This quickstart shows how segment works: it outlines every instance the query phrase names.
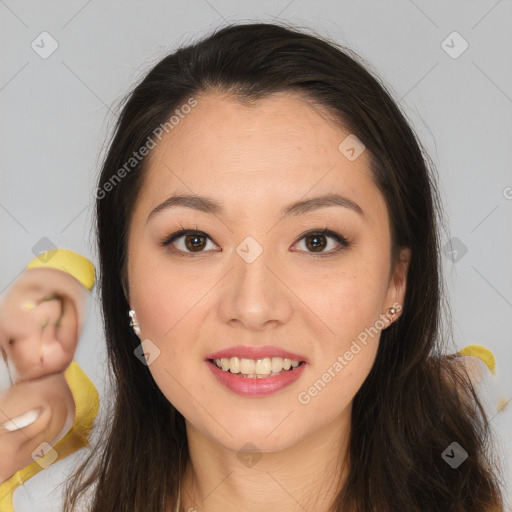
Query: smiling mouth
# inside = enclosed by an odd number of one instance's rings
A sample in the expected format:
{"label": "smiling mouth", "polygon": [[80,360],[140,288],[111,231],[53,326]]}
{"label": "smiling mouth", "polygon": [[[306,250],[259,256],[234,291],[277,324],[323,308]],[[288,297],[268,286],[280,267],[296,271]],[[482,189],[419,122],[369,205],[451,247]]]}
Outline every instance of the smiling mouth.
{"label": "smiling mouth", "polygon": [[307,362],[291,359],[277,357],[258,359],[251,359],[232,357],[231,358],[211,359],[207,360],[221,370],[239,377],[257,379],[273,377],[287,373],[292,372]]}

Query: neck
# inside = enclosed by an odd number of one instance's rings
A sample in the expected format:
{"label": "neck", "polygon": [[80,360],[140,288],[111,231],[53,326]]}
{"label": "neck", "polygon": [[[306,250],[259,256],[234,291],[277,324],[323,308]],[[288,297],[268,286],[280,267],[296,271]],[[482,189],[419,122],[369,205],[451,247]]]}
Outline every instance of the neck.
{"label": "neck", "polygon": [[237,512],[241,510],[249,512],[261,512],[271,510],[279,510],[283,512],[301,512],[308,510],[328,512],[348,474],[347,454],[350,413],[345,411],[344,416],[284,450],[260,453],[243,458],[240,453],[226,448],[200,432],[187,421],[187,435],[189,446],[189,458],[181,484],[181,510]]}

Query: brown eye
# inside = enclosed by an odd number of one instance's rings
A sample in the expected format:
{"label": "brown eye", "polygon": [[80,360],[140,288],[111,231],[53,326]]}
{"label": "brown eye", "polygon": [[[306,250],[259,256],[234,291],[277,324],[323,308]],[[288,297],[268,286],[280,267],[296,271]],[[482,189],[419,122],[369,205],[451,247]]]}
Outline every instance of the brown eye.
{"label": "brown eye", "polygon": [[206,252],[208,242],[209,240],[214,249],[216,247],[206,233],[189,230],[182,230],[169,236],[161,242],[161,246],[172,246],[172,251],[179,255],[184,255],[186,256],[195,253],[201,253]]}
{"label": "brown eye", "polygon": [[192,252],[195,252],[200,251],[204,248],[205,244],[205,239],[206,238],[201,235],[193,234],[195,235],[186,235],[185,238],[185,247]]}
{"label": "brown eye", "polygon": [[309,236],[305,237],[307,241],[306,244],[307,248],[312,250],[312,252],[321,252],[327,244],[325,240],[327,238],[326,237],[322,235],[307,235]]}
{"label": "brown eye", "polygon": [[[304,242],[306,252],[324,255],[335,253],[350,245],[348,240],[338,233],[328,230],[317,230],[305,233],[299,240],[299,243]],[[331,240],[329,245],[329,239]]]}

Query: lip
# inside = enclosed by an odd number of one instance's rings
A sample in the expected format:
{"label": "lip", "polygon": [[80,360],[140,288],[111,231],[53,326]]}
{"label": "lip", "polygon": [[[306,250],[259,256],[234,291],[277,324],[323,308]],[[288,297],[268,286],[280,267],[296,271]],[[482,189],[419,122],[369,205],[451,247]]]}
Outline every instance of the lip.
{"label": "lip", "polygon": [[279,391],[289,386],[299,379],[302,374],[307,363],[302,363],[294,369],[285,372],[277,376],[262,378],[246,378],[238,376],[222,370],[209,360],[206,360],[205,363],[218,381],[233,392],[244,397],[262,397],[270,395]]}
{"label": "lip", "polygon": [[235,357],[251,359],[262,359],[266,358],[279,357],[302,361],[309,363],[309,361],[305,356],[287,351],[275,346],[268,346],[254,347],[239,345],[241,346],[235,346],[207,355],[205,360],[227,358]]}

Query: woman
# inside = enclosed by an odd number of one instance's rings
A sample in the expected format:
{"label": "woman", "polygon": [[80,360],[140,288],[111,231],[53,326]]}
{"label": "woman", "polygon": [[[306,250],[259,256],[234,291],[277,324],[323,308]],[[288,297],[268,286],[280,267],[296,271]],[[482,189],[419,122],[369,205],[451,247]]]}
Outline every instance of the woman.
{"label": "woman", "polygon": [[169,54],[154,67],[128,97],[106,156],[96,192],[101,291],[109,359],[114,377],[113,408],[96,447],[68,487],[65,511],[72,511],[89,490],[92,511],[261,511],[499,511],[503,505],[498,476],[488,445],[489,422],[458,356],[447,357],[440,325],[441,290],[436,188],[428,160],[405,118],[380,82],[366,71],[352,52],[317,36],[274,24],[229,25],[202,41]]}

